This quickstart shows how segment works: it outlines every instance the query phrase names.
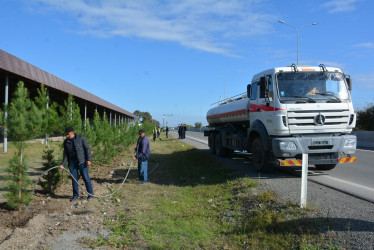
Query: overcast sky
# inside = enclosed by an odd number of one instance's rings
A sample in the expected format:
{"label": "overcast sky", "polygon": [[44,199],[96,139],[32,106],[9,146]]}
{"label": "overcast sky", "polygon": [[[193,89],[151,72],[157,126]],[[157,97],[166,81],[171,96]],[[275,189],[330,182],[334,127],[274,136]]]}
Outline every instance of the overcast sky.
{"label": "overcast sky", "polygon": [[339,67],[353,78],[353,100],[355,108],[362,108],[374,101],[374,0],[335,0],[327,1],[289,0],[201,0],[177,1],[131,0],[127,1],[113,0],[0,0],[1,11],[0,18],[1,33],[0,48],[36,66],[131,112],[136,110],[147,111],[162,123],[162,114],[174,114],[166,117],[167,124],[206,122],[205,115],[211,104],[219,100],[220,96],[232,96],[244,92],[253,75],[267,69],[296,63],[297,33],[293,27],[276,22],[280,19],[299,28],[318,21],[319,25],[303,27],[300,31],[300,64],[335,66]]}

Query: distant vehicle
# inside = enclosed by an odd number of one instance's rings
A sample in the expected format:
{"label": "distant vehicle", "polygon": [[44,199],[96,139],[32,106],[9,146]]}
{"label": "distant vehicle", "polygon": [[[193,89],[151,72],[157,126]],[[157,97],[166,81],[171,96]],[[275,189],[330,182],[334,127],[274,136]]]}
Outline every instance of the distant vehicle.
{"label": "distant vehicle", "polygon": [[339,163],[348,163],[357,161],[355,155],[357,141],[356,136],[350,134],[356,123],[356,117],[353,107],[351,97],[352,81],[337,68],[321,66],[293,66],[275,68],[264,71],[253,76],[252,82],[247,87],[247,92],[218,102],[216,107],[210,109],[207,113],[207,120],[212,129],[204,131],[204,135],[208,137],[210,152],[219,156],[224,156],[236,150],[245,151],[252,153],[252,161],[257,170],[261,172],[269,172],[277,164],[284,166],[301,166],[302,153],[309,154],[309,164],[314,164],[318,170],[331,170]]}

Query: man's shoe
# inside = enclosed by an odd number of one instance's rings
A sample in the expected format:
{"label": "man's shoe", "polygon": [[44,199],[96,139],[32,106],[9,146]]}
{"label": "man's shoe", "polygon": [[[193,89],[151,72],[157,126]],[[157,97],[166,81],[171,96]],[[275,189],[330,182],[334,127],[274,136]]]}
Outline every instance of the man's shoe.
{"label": "man's shoe", "polygon": [[90,195],[87,197],[87,201],[89,201],[94,198],[96,198]]}
{"label": "man's shoe", "polygon": [[76,197],[72,197],[70,200],[70,202],[73,202],[78,199],[78,196],[74,196]]}
{"label": "man's shoe", "polygon": [[139,184],[142,185],[143,185],[147,183],[147,182],[144,181]]}

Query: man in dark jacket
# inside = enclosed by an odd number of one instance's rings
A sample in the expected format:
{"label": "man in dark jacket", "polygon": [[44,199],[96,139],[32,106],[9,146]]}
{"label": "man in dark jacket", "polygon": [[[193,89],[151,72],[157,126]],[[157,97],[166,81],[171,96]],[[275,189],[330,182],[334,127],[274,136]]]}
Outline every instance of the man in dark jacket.
{"label": "man in dark jacket", "polygon": [[182,139],[185,139],[185,135],[187,130],[186,124],[183,124],[182,127]]}
{"label": "man in dark jacket", "polygon": [[[68,161],[70,172],[78,182],[79,178],[78,170],[83,179],[88,193],[94,195],[93,190],[90,178],[88,172],[88,166],[90,166],[92,158],[90,148],[87,141],[83,135],[78,135],[74,133],[74,129],[72,127],[68,127],[65,131],[66,138],[63,144],[64,146],[63,159],[59,169],[63,169]],[[72,179],[73,192],[73,196],[70,200],[71,202],[76,200],[79,196],[79,188],[77,183]],[[93,197],[92,196],[88,196],[87,200]]]}
{"label": "man in dark jacket", "polygon": [[178,127],[178,139],[182,139],[182,124],[179,124]]}
{"label": "man in dark jacket", "polygon": [[138,160],[138,168],[139,180],[142,181],[141,184],[145,184],[147,182],[147,178],[148,160],[150,156],[150,146],[148,138],[145,135],[145,130],[140,128],[139,133],[139,138],[137,142],[137,146],[135,150],[135,155],[132,160]]}

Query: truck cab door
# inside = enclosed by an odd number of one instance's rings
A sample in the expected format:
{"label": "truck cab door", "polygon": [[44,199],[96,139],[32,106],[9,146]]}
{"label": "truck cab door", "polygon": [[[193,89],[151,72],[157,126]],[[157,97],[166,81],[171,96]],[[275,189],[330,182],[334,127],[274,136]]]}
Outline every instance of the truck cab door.
{"label": "truck cab door", "polygon": [[251,95],[250,108],[250,112],[251,112],[250,116],[251,122],[255,120],[260,120],[265,126],[268,131],[273,129],[273,124],[274,104],[273,79],[271,75],[266,76],[261,78],[257,83],[253,83],[252,91],[254,95]]}

